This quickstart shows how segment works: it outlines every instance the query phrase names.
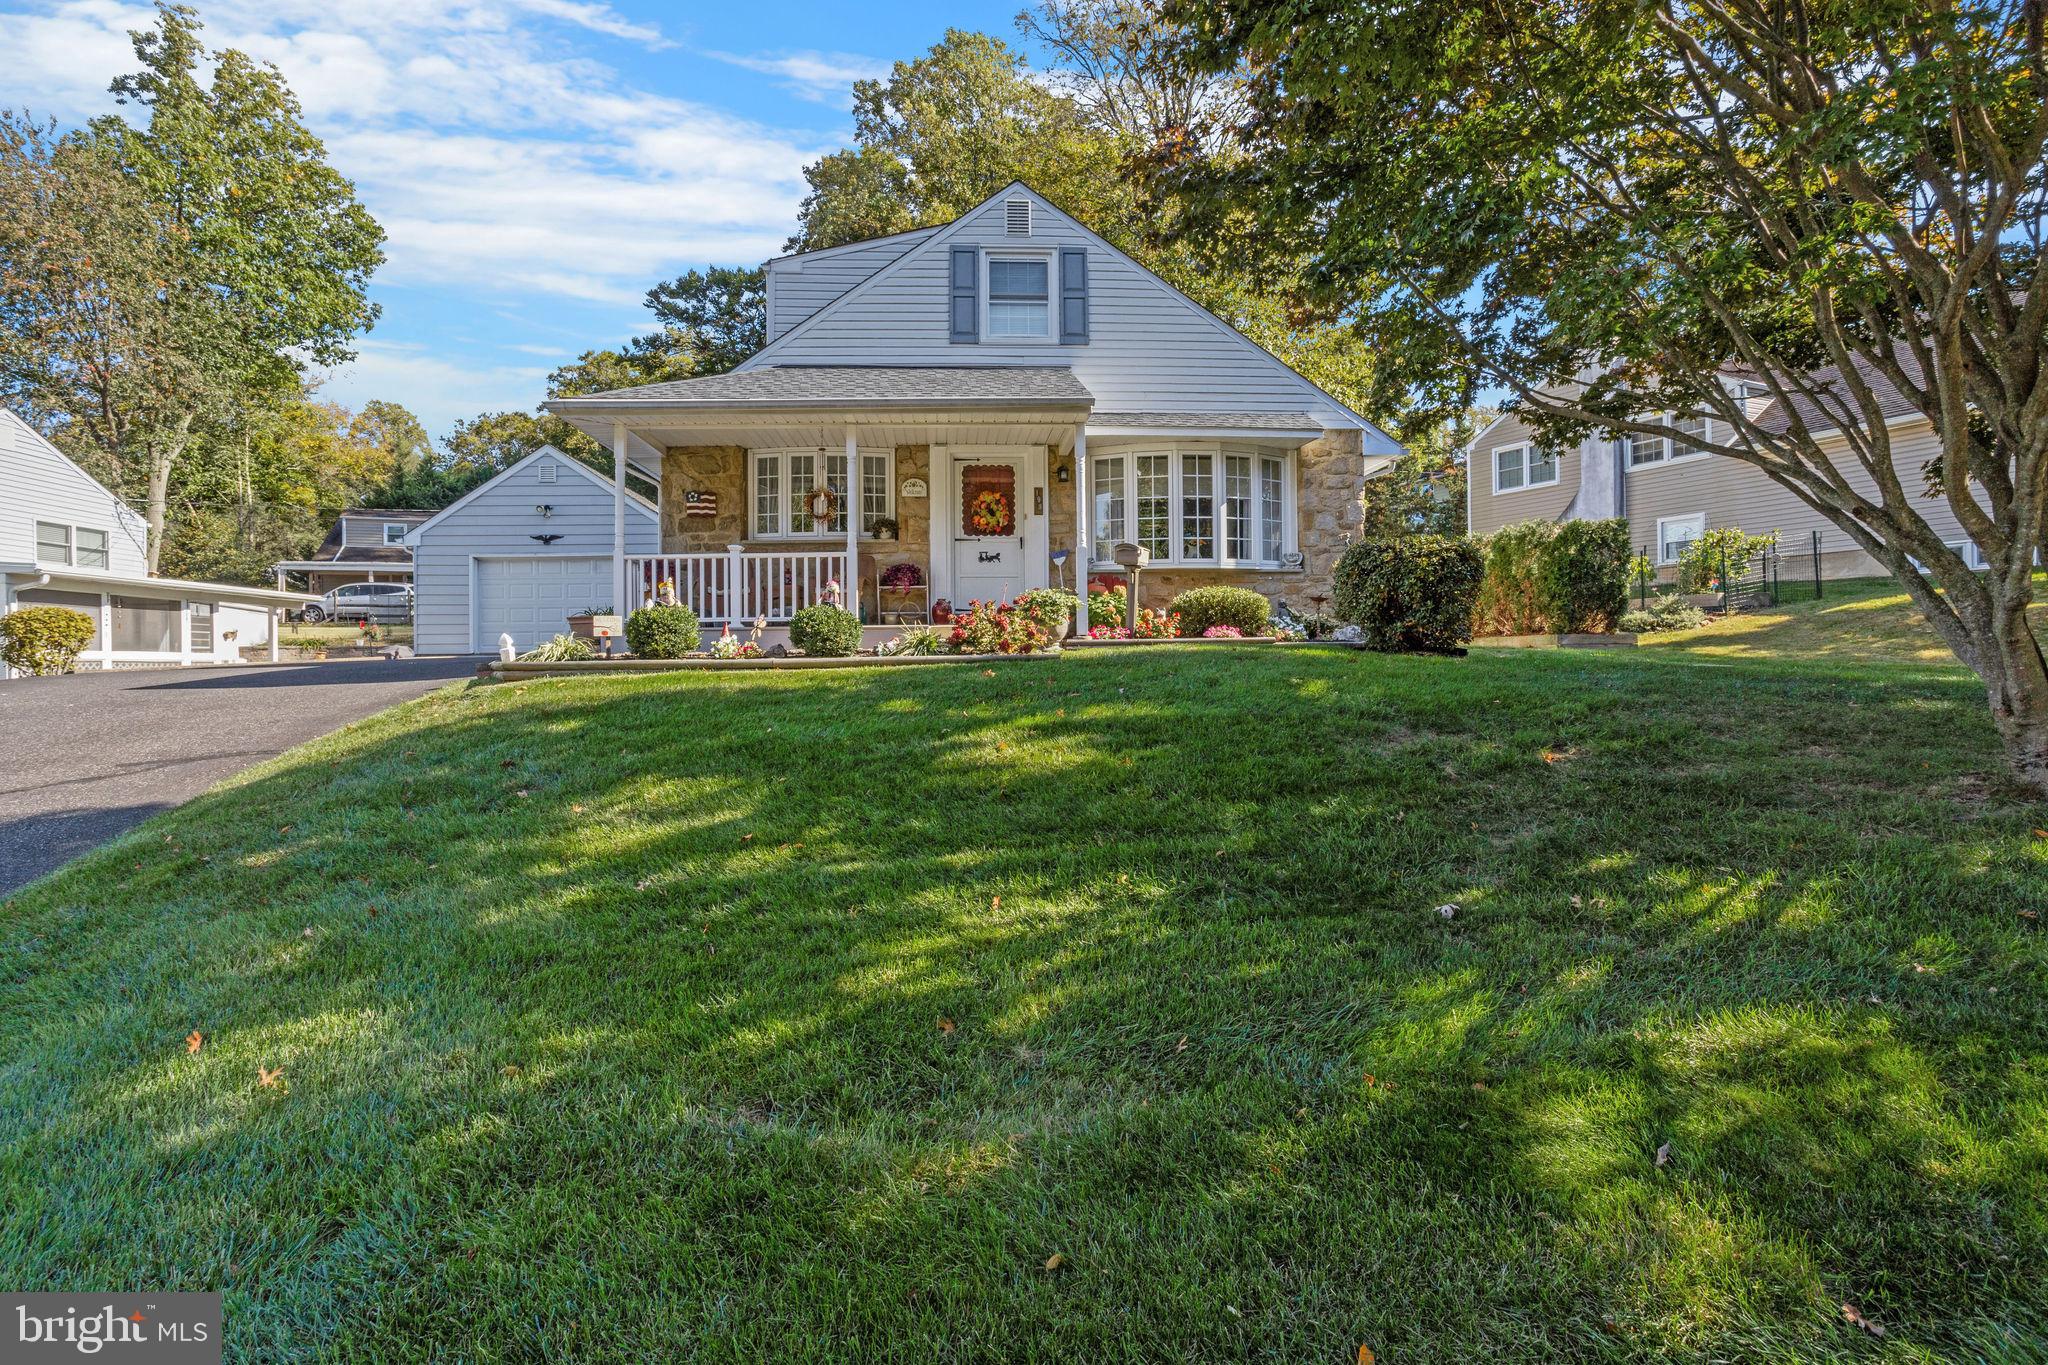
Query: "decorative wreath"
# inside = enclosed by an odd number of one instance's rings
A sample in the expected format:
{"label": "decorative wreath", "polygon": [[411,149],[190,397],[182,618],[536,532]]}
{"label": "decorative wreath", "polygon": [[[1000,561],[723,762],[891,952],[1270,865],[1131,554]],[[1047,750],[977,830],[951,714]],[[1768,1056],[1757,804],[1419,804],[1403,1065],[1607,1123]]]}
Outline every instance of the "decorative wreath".
{"label": "decorative wreath", "polygon": [[817,486],[805,495],[804,504],[807,512],[814,522],[823,523],[830,522],[834,517],[839,500],[833,490],[825,486]]}
{"label": "decorative wreath", "polygon": [[1001,492],[990,489],[977,495],[970,507],[969,524],[974,531],[982,534],[995,535],[1005,533],[1012,523],[1009,499]]}

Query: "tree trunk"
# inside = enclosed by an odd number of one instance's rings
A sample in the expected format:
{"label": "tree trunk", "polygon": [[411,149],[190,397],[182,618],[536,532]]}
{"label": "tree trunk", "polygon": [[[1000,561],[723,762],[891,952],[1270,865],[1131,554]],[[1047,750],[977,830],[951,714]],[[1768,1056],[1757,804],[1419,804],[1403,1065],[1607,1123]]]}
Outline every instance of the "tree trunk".
{"label": "tree trunk", "polygon": [[2013,772],[2018,781],[2044,800],[2048,800],[2048,669],[2033,622],[2016,612],[2008,625],[2002,621],[1984,647],[1993,667],[1983,670],[1992,714]]}
{"label": "tree trunk", "polygon": [[173,467],[188,445],[191,420],[189,415],[180,420],[169,437],[161,444],[152,444],[148,449],[147,500],[145,514],[147,529],[146,572],[152,576],[158,574],[167,522],[168,487]]}

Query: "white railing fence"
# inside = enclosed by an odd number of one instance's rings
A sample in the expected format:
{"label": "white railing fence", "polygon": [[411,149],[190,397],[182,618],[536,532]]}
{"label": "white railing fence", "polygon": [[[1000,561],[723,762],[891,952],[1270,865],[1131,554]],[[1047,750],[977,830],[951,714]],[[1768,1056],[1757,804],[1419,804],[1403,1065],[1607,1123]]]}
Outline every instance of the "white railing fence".
{"label": "white railing fence", "polygon": [[826,600],[825,585],[837,580],[843,593],[849,579],[847,555],[842,551],[747,551],[735,544],[722,552],[627,557],[628,601],[620,605],[627,613],[653,599],[661,583],[672,583],[676,602],[691,608],[703,622],[736,624],[764,617],[773,622],[786,622],[797,610]]}

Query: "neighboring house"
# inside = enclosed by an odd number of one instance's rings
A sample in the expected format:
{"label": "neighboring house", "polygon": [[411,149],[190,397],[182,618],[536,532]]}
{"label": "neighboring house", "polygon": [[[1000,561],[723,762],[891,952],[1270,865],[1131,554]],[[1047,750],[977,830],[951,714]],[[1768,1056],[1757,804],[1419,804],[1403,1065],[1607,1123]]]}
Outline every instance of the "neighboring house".
{"label": "neighboring house", "polygon": [[[669,579],[706,620],[784,619],[840,579],[849,604],[872,619],[877,571],[896,562],[915,562],[938,597],[959,607],[1053,583],[1076,588],[1087,566],[1105,571],[1118,541],[1140,542],[1152,553],[1143,593],[1150,604],[1197,583],[1243,583],[1304,610],[1330,592],[1333,563],[1360,526],[1362,484],[1401,452],[1388,436],[1021,183],[1014,183],[950,224],[767,262],[768,345],[731,373],[556,400],[545,406],[614,450],[617,472],[640,471],[660,487],[660,555],[615,550],[619,606],[638,606],[656,582]],[[615,533],[622,541],[628,497],[615,487]],[[900,528],[892,541],[872,534],[885,518]]]}
{"label": "neighboring house", "polygon": [[303,574],[309,593],[317,597],[345,584],[376,582],[412,582],[414,570],[412,551],[405,541],[410,532],[434,515],[432,511],[349,508],[341,513],[316,552],[304,561],[282,561],[272,566],[281,588],[288,574]]}
{"label": "neighboring house", "polygon": [[275,644],[274,612],[303,604],[304,594],[150,576],[146,567],[146,522],[12,412],[0,410],[0,615],[25,606],[57,604],[91,616],[97,632],[80,659],[84,668],[117,668],[239,662],[245,648]]}
{"label": "neighboring house", "polygon": [[[544,446],[412,529],[407,544],[415,559],[415,649],[422,654],[496,653],[500,635],[510,634],[520,652],[565,631],[568,614],[618,605],[613,553],[613,490],[609,480],[552,446]],[[656,507],[629,491],[626,496],[629,553],[650,556],[661,548]]]}
{"label": "neighboring house", "polygon": [[[1541,440],[1521,417],[1508,412],[1481,432],[1469,447],[1468,510],[1470,531],[1477,536],[1531,520],[1628,518],[1634,545],[1669,578],[1685,546],[1712,528],[1734,527],[1756,535],[1778,533],[1780,555],[1805,559],[1818,551],[1820,576],[1827,578],[1879,576],[1889,572],[1832,522],[1752,464],[1700,451],[1678,440],[1596,433],[1575,445],[1560,446]],[[1924,495],[1925,466],[1940,454],[1940,442],[1926,416],[1874,370],[1866,373],[1885,412],[1897,478],[1922,517],[1975,568],[1983,562],[1943,497]],[[1877,493],[1842,437],[1816,412],[1806,412],[1804,421],[1853,486]],[[1759,387],[1732,377],[1728,382],[1750,407],[1750,418],[1768,431],[1788,428],[1783,406]],[[1724,440],[1728,433],[1721,419],[1695,416],[1671,424],[1705,440]]]}

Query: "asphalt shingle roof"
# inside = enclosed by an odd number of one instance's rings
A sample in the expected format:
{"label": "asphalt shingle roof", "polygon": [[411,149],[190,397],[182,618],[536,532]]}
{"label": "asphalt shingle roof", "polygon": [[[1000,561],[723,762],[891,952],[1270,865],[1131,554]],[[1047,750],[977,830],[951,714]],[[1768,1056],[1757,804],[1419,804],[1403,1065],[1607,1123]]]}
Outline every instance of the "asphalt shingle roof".
{"label": "asphalt shingle roof", "polygon": [[580,395],[569,401],[642,402],[653,404],[754,405],[772,407],[890,403],[1050,403],[1082,405],[1092,403],[1092,394],[1065,367],[989,366],[931,367],[887,366],[776,366]]}
{"label": "asphalt shingle roof", "polygon": [[1107,412],[1098,411],[1090,415],[1089,426],[1103,428],[1139,428],[1169,430],[1271,430],[1280,431],[1322,429],[1322,421],[1304,412],[1199,412],[1151,410],[1143,411]]}

